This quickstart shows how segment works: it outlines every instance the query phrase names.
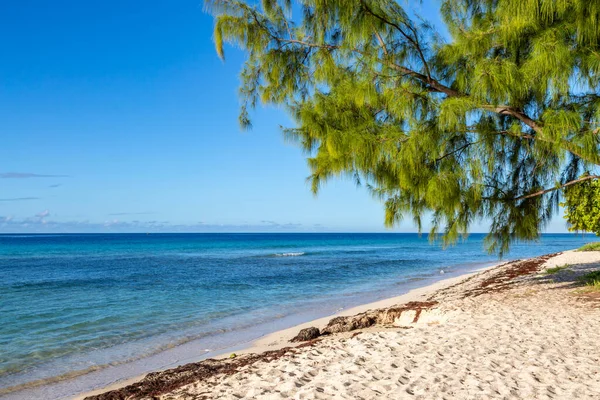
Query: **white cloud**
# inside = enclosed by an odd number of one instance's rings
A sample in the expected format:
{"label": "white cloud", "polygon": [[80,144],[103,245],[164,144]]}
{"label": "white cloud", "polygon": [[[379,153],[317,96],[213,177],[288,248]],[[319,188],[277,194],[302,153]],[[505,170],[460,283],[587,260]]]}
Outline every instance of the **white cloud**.
{"label": "white cloud", "polygon": [[36,218],[37,217],[42,219],[47,217],[51,215],[50,214],[49,210],[45,210],[41,212],[37,214],[36,213]]}
{"label": "white cloud", "polygon": [[166,221],[123,221],[116,219],[107,220],[103,222],[91,222],[87,220],[59,221],[50,219],[51,215],[50,210],[45,210],[31,217],[25,218],[0,217],[0,232],[9,233],[89,233],[114,232],[132,233],[137,232],[187,232],[191,233],[198,232],[291,232],[302,230],[302,224],[286,223],[270,223],[262,222],[254,224],[250,223],[242,224],[212,224],[204,223],[176,224]]}
{"label": "white cloud", "polygon": [[0,173],[0,178],[5,179],[18,179],[39,178],[62,177],[69,177],[66,175],[59,175],[37,174],[33,173],[13,172],[7,172],[5,173]]}
{"label": "white cloud", "polygon": [[19,198],[4,198],[0,199],[0,202],[5,202],[20,201],[37,200],[41,199],[37,197],[21,197]]}

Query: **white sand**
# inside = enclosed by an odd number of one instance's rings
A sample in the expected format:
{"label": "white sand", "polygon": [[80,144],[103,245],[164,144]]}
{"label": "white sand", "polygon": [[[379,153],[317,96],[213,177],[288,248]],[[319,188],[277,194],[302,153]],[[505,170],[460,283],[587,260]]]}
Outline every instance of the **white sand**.
{"label": "white sand", "polygon": [[[416,324],[409,323],[412,318],[402,318],[395,322],[411,325],[403,328],[379,326],[367,329],[355,337],[356,331],[324,337],[320,342],[270,362],[260,361],[230,375],[220,375],[184,386],[161,397],[162,399],[243,398],[272,399],[292,398],[303,399],[381,399],[600,399],[600,303],[594,298],[581,294],[575,282],[578,275],[600,267],[600,252],[566,252],[546,262],[543,268],[570,264],[569,268],[554,275],[536,273],[509,279],[511,265],[494,268],[448,288],[429,294],[429,298],[440,302],[435,309],[422,315]],[[262,340],[258,348],[279,346],[293,333],[284,331]],[[426,297],[424,292],[389,301],[387,305]],[[322,327],[326,321],[318,321],[308,325]],[[474,291],[482,288],[490,291],[482,293]]]}
{"label": "white sand", "polygon": [[545,267],[548,268],[571,265],[577,265],[581,266],[586,265],[590,267],[600,268],[600,252],[596,251],[585,251],[581,252],[577,251],[566,251],[554,257],[546,262]]}

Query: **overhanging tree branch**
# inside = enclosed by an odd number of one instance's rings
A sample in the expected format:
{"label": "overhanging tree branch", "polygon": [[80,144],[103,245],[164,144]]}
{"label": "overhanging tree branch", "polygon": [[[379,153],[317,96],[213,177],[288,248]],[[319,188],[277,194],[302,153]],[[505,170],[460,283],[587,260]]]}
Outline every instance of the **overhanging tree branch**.
{"label": "overhanging tree branch", "polygon": [[526,195],[518,197],[514,199],[516,201],[523,200],[540,196],[553,191],[559,190],[564,188],[587,180],[596,179],[600,178],[600,176],[596,175],[589,175],[580,178],[555,187],[542,190]]}
{"label": "overhanging tree branch", "polygon": [[[442,0],[442,13],[450,35],[449,41],[430,33],[430,25],[417,23],[404,4],[382,0],[349,0],[345,2],[297,2],[302,14],[293,19],[275,9],[283,0],[259,3],[245,0],[207,0],[216,10],[215,42],[219,51],[223,41],[244,47],[249,56],[242,75],[243,114],[259,100],[288,108],[299,128],[292,133],[303,148],[312,154],[308,160],[315,189],[328,178],[352,173],[368,177],[373,188],[386,200],[386,221],[399,222],[401,215],[411,215],[418,220],[425,214],[434,216],[431,226],[446,232],[445,240],[451,242],[477,218],[490,222],[490,249],[502,253],[514,239],[535,239],[558,207],[558,190],[566,188],[565,201],[581,202],[594,186],[600,194],[600,174],[576,179],[593,164],[600,165],[600,102],[597,93],[600,77],[592,59],[600,53],[600,33],[590,21],[600,20],[600,14],[576,12],[586,6],[586,0],[572,0],[555,10],[551,21],[524,6],[522,14],[531,23],[525,28],[509,23],[515,19],[506,2],[490,2],[484,9],[471,0]],[[547,182],[565,182],[543,190]]]}

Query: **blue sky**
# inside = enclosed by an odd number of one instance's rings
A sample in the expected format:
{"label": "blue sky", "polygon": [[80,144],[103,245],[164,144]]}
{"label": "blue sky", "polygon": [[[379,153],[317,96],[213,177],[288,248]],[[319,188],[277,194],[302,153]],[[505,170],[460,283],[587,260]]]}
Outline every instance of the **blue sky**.
{"label": "blue sky", "polygon": [[[283,140],[278,126],[292,124],[283,111],[271,107],[255,111],[252,131],[242,132],[238,125],[238,75],[244,54],[229,47],[225,64],[216,55],[212,41],[212,17],[204,13],[200,0],[98,1],[57,0],[53,2],[22,0],[3,3],[0,15],[0,50],[4,60],[0,64],[0,118],[3,141],[0,147],[0,232],[238,231],[383,231],[383,207],[363,189],[356,188],[351,181],[339,180],[327,184],[316,199],[305,182],[309,172],[301,151]],[[548,231],[564,231],[564,223],[557,217]],[[414,226],[406,221],[397,231],[415,231]]]}

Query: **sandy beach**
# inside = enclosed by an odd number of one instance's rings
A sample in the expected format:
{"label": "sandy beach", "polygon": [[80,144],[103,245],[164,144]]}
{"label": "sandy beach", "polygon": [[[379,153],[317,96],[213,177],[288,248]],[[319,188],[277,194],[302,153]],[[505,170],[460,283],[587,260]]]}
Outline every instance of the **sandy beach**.
{"label": "sandy beach", "polygon": [[0,115],[4,132],[0,160],[0,400],[403,399],[600,399],[600,0],[301,1],[284,0],[116,1],[36,1],[4,1],[0,18],[4,58],[0,70]]}
{"label": "sandy beach", "polygon": [[[213,359],[151,374],[136,382],[128,382],[81,396],[90,399],[187,399],[292,398],[487,399],[600,399],[600,294],[586,290],[578,278],[600,267],[600,252],[567,252],[503,264],[469,275],[443,281],[398,297],[345,311],[339,318],[325,318],[266,336],[232,358],[227,353],[220,359]],[[321,335],[312,340],[290,343],[291,339],[301,330],[310,327],[318,328]]]}

